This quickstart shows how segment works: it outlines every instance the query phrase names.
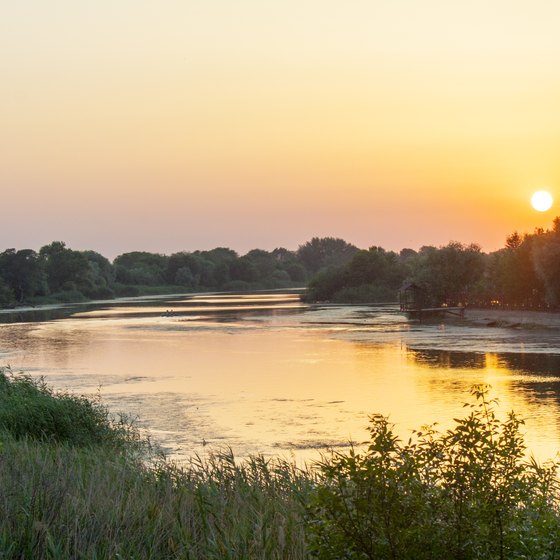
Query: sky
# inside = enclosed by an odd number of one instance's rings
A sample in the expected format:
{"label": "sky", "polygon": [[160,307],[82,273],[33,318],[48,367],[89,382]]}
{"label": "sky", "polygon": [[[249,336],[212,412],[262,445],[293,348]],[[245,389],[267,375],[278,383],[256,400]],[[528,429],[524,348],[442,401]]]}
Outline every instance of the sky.
{"label": "sky", "polygon": [[[235,0],[0,0],[0,248],[37,248],[58,239],[75,249],[93,249],[109,257],[137,249],[164,253],[229,246],[242,254],[252,249],[296,248],[315,236],[338,236],[363,248],[376,245],[395,250],[459,241],[479,243],[486,252],[503,247],[507,234],[549,227],[560,209],[560,3],[552,0],[383,0]],[[539,214],[529,206],[532,192],[545,189],[557,200],[550,211]]]}

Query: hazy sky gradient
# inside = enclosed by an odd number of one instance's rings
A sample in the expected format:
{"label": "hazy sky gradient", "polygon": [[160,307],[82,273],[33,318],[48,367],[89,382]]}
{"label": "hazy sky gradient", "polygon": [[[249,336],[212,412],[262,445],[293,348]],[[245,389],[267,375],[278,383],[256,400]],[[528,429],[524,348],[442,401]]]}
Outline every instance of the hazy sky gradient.
{"label": "hazy sky gradient", "polygon": [[501,247],[508,232],[550,226],[558,207],[540,215],[530,208],[531,192],[545,188],[560,200],[560,3],[546,0],[394,1],[236,0],[175,1],[109,0],[20,0],[3,4],[0,25],[0,181],[2,208],[0,247],[38,248],[56,238],[76,249],[91,248],[111,257],[130,249],[169,252],[228,246],[242,253],[252,248],[296,247],[314,236],[339,236],[362,247],[380,245],[390,249],[460,241],[480,243],[486,251]]}

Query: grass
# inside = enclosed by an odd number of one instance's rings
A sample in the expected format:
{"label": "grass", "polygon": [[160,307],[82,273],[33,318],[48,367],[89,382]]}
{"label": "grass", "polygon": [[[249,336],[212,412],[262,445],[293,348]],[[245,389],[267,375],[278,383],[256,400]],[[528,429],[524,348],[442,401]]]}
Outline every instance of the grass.
{"label": "grass", "polygon": [[540,466],[525,457],[519,419],[510,414],[504,423],[498,420],[484,390],[477,390],[475,408],[451,430],[441,435],[431,428],[415,434],[407,445],[399,441],[384,417],[372,416],[370,445],[365,452],[335,453],[313,467],[302,471],[289,462],[257,456],[238,463],[229,451],[204,460],[195,457],[186,467],[173,464],[157,453],[126,419],[112,416],[98,400],[53,391],[42,380],[4,370],[0,372],[0,559],[240,559],[422,559],[551,559],[560,557],[560,504],[556,463]]}
{"label": "grass", "polygon": [[257,458],[237,466],[231,457],[221,456],[188,469],[179,469],[166,463],[148,468],[129,462],[107,450],[74,448],[66,445],[38,445],[29,441],[5,440],[0,469],[3,492],[0,501],[0,558],[104,558],[206,558],[210,559],[243,558],[305,558],[302,496],[306,491],[309,481],[290,466]]}

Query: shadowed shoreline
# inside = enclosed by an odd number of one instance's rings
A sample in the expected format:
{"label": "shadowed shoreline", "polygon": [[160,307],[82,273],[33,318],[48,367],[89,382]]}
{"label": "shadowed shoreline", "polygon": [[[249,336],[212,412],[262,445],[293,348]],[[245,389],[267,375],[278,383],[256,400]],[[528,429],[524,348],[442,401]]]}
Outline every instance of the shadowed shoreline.
{"label": "shadowed shoreline", "polygon": [[476,308],[467,308],[465,312],[465,321],[474,326],[491,326],[509,328],[548,328],[560,329],[560,313],[554,312],[519,310],[488,309]]}

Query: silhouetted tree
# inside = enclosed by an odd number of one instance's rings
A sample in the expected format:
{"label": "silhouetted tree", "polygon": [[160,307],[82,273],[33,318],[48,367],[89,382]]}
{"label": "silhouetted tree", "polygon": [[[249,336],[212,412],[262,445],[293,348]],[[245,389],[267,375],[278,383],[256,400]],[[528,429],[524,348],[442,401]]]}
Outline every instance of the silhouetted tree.
{"label": "silhouetted tree", "polygon": [[482,276],[485,265],[484,256],[477,244],[464,245],[458,242],[450,242],[448,245],[438,248],[432,246],[422,247],[413,265],[413,281],[424,289],[435,305],[465,303],[473,289]]}
{"label": "silhouetted tree", "polygon": [[328,237],[322,238],[315,237],[298,248],[297,254],[299,258],[308,271],[315,273],[321,269],[331,266],[341,266],[347,263],[358,250],[358,248],[339,238]]}
{"label": "silhouetted tree", "polygon": [[0,255],[0,275],[4,282],[4,288],[1,290],[3,294],[2,299],[9,299],[9,293],[6,289],[10,290],[14,297],[18,302],[22,302],[26,299],[33,296],[44,292],[46,288],[44,269],[37,253],[30,249],[25,249],[16,251],[15,249],[8,249]]}
{"label": "silhouetted tree", "polygon": [[125,284],[150,285],[155,286],[165,284],[167,264],[169,257],[157,253],[143,252],[136,251],[123,254],[117,257],[114,261],[116,276],[117,281]]}

